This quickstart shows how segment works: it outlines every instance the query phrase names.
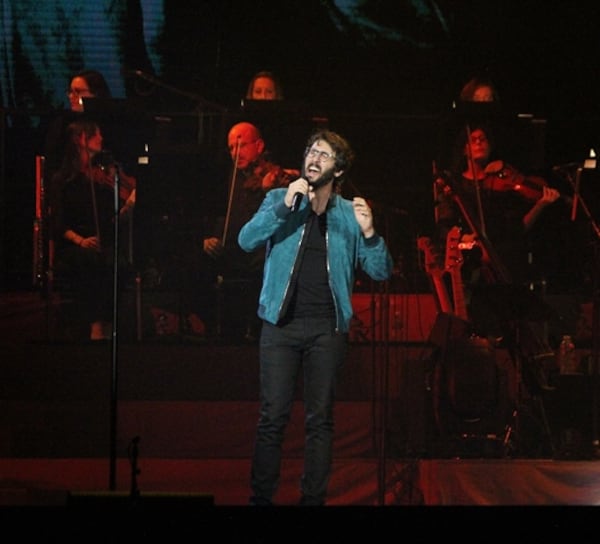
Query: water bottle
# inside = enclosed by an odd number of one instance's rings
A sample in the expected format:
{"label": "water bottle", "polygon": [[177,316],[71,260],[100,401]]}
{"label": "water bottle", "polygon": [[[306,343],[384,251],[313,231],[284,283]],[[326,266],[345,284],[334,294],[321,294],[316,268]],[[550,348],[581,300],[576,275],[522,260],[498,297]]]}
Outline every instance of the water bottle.
{"label": "water bottle", "polygon": [[559,348],[559,355],[558,363],[560,374],[573,374],[578,372],[578,363],[576,358],[575,347],[572,337],[573,336],[565,334],[562,338]]}

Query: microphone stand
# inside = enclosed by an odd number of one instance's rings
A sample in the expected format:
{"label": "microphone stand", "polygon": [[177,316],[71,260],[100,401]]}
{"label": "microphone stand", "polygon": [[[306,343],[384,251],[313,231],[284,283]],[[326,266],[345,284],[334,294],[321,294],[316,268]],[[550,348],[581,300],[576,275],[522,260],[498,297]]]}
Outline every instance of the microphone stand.
{"label": "microphone stand", "polygon": [[120,205],[119,194],[120,186],[120,169],[118,164],[114,164],[114,225],[113,258],[113,307],[112,324],[111,347],[111,361],[112,365],[111,370],[110,415],[110,457],[109,480],[109,489],[114,491],[116,487],[116,447],[117,425],[117,402],[118,368],[118,300],[119,286],[118,279],[119,233],[119,225]]}
{"label": "microphone stand", "polygon": [[583,167],[578,167],[576,173],[576,178],[574,181],[571,175],[567,173],[567,179],[571,185],[574,191],[573,200],[573,205],[571,213],[571,221],[575,221],[576,217],[577,207],[579,206],[584,212],[596,237],[600,240],[600,228],[595,221],[589,208],[580,193],[580,181]]}
{"label": "microphone stand", "polygon": [[385,505],[386,474],[387,452],[387,427],[388,423],[389,385],[389,365],[390,361],[389,330],[389,282],[385,281],[382,286],[384,290],[379,293],[380,300],[381,318],[380,320],[382,333],[381,342],[383,362],[381,371],[379,392],[380,428],[378,450],[379,454],[378,471],[378,502],[381,506]]}
{"label": "microphone stand", "polygon": [[592,288],[592,346],[591,353],[592,409],[592,456],[596,459],[600,458],[600,424],[598,410],[600,406],[599,376],[600,370],[600,282],[598,278],[600,271],[600,228],[594,219],[590,210],[580,193],[580,179],[584,167],[578,166],[576,173],[575,181],[569,172],[566,176],[574,191],[571,221],[575,220],[578,206],[582,209],[589,223],[596,238],[593,249],[593,262],[592,273],[593,277]]}
{"label": "microphone stand", "polygon": [[599,241],[594,244],[593,286],[592,301],[592,351],[591,355],[592,391],[592,457],[596,459],[600,459],[599,414],[598,416],[599,402],[599,365],[600,343],[600,283],[597,276],[600,272],[600,258]]}

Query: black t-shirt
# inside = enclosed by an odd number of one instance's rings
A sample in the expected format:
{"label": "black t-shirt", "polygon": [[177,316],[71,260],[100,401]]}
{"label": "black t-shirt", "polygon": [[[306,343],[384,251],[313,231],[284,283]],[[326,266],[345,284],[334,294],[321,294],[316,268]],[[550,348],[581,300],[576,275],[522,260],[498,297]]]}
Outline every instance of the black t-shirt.
{"label": "black t-shirt", "polygon": [[288,314],[295,317],[331,317],[335,315],[335,308],[329,282],[327,266],[326,217],[326,212],[318,216],[311,212],[306,225],[305,240],[299,269],[294,288],[294,293]]}

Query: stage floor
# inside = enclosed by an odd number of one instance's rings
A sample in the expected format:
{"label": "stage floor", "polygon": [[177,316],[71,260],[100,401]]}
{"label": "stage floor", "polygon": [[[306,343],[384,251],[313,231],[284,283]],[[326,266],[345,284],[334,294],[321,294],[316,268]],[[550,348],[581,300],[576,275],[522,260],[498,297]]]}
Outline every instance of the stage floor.
{"label": "stage floor", "polygon": [[[247,505],[250,461],[258,407],[258,346],[189,342],[180,339],[120,343],[115,354],[110,343],[51,341],[43,336],[43,304],[33,296],[5,296],[2,308],[2,377],[0,384],[0,506],[64,506],[87,496],[113,492],[128,497],[135,477],[129,456],[134,439],[138,448],[136,485],[142,494],[163,499],[165,494],[196,504],[201,497],[218,507],[238,507]],[[431,396],[430,367],[432,347],[422,342],[353,343],[339,386],[333,468],[329,502],[331,507],[424,506],[587,506],[600,504],[600,466],[591,447],[594,423],[589,376],[570,376],[543,400],[549,429],[540,423],[540,414],[532,404],[516,403],[514,374],[508,355],[500,351],[496,354],[504,391],[494,411],[476,422],[462,421],[458,434],[440,436]],[[299,389],[285,443],[282,479],[276,502],[282,506],[296,505],[302,468],[303,434],[301,394]],[[115,489],[109,486],[114,466]],[[516,436],[521,449],[511,447]]]}

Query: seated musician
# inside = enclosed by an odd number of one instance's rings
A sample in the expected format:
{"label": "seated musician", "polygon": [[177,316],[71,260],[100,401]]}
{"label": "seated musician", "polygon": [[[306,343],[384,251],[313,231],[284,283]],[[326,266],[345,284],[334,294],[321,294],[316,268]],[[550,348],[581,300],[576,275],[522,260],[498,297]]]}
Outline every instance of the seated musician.
{"label": "seated musician", "polygon": [[[52,180],[52,227],[55,244],[55,256],[56,268],[67,276],[73,288],[78,319],[90,329],[87,333],[92,340],[109,339],[112,331],[113,301],[112,292],[113,282],[115,206],[115,181],[119,182],[119,226],[128,225],[135,202],[135,179],[125,174],[114,164],[99,164],[102,150],[103,137],[100,127],[87,119],[72,122],[67,128],[67,139],[62,165]],[[124,269],[127,265],[127,256],[123,255],[118,260]],[[126,248],[126,244],[120,244],[119,248]]]}
{"label": "seated musician", "polygon": [[241,328],[240,332],[234,329],[233,334],[244,340],[251,341],[257,338],[259,321],[255,310],[262,281],[263,255],[259,252],[250,254],[241,250],[237,242],[237,236],[241,228],[253,215],[258,209],[266,192],[273,188],[284,187],[299,175],[298,170],[284,168],[272,161],[266,148],[266,144],[258,127],[248,122],[239,122],[229,129],[227,144],[233,167],[231,176],[226,185],[228,193],[218,192],[220,203],[214,203],[220,209],[212,225],[207,228],[209,235],[203,242],[203,250],[211,259],[215,273],[227,286],[227,299],[224,304],[227,324],[232,329]]}
{"label": "seated musician", "polygon": [[[490,298],[478,294],[486,294],[486,285],[498,284],[524,285],[531,280],[532,266],[528,236],[545,209],[559,199],[560,193],[546,184],[543,179],[526,177],[495,155],[493,133],[487,123],[480,122],[465,129],[459,139],[457,159],[444,180],[441,176],[436,183],[436,206],[435,213],[440,247],[445,247],[447,235],[452,227],[459,226],[461,234],[459,241],[462,255],[459,263],[465,292],[460,294],[466,299],[469,318],[479,335],[511,343],[508,322],[524,316],[507,316],[504,311],[490,306]],[[521,338],[521,347],[531,356],[551,352],[545,339],[527,337],[528,346]]]}
{"label": "seated musician", "polygon": [[70,123],[85,118],[91,118],[84,110],[83,99],[92,98],[108,99],[113,96],[104,75],[96,70],[86,69],[73,74],[68,83],[66,94],[68,101],[68,109],[59,110],[51,120],[45,139],[43,154],[45,158],[44,166],[46,179],[51,180],[55,172],[60,168],[67,143],[67,128]]}
{"label": "seated musician", "polygon": [[255,100],[284,100],[283,89],[278,77],[273,72],[264,70],[253,75],[248,85],[245,98]]}

